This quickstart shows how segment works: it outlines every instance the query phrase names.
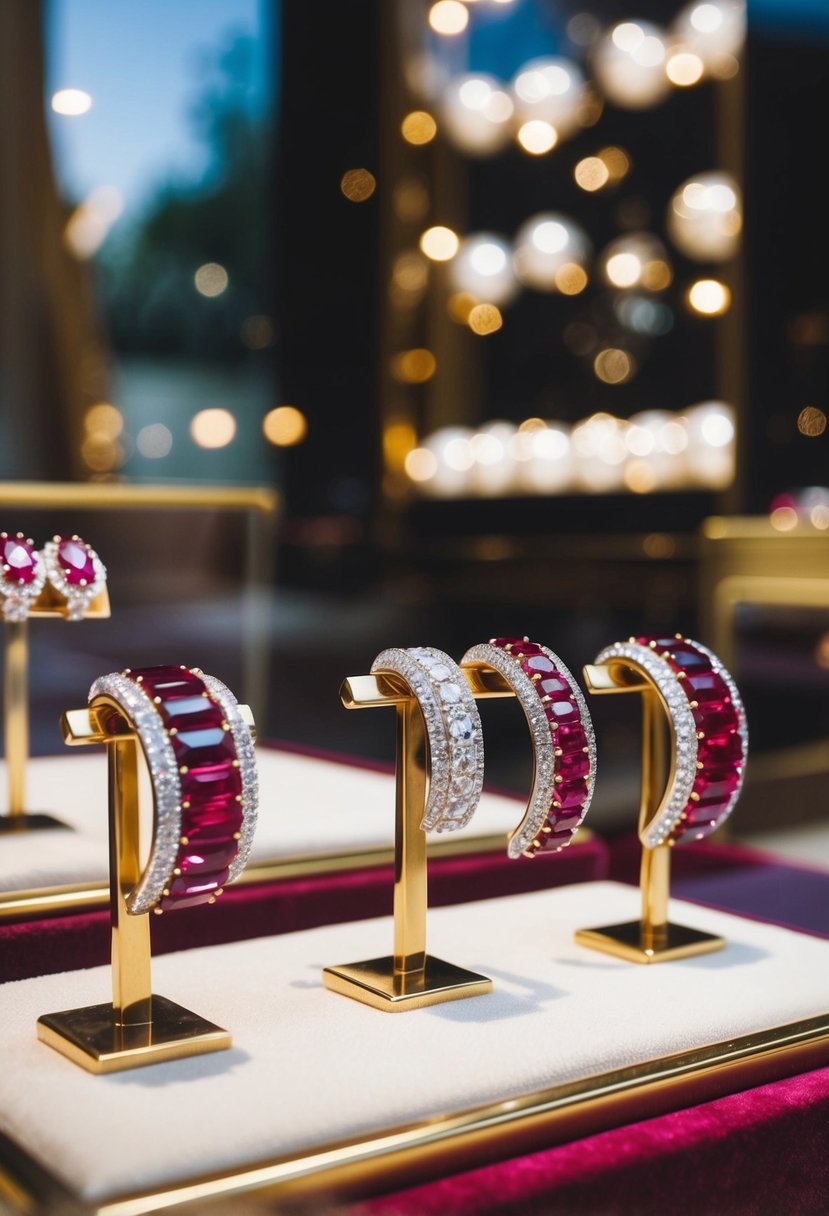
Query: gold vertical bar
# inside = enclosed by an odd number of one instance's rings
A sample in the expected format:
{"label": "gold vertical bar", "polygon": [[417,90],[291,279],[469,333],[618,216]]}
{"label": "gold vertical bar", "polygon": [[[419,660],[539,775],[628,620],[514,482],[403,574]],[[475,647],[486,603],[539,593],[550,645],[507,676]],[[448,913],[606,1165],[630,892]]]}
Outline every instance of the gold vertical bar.
{"label": "gold vertical bar", "polygon": [[426,740],[422,714],[414,698],[410,697],[396,706],[397,720],[397,740],[394,911],[394,974],[407,974],[424,970],[426,958],[427,872],[426,851],[426,833],[420,826],[426,804],[427,782]]}
{"label": "gold vertical bar", "polygon": [[14,622],[9,620],[6,624],[4,705],[4,728],[8,789],[8,813],[10,817],[21,817],[25,815],[25,789],[26,769],[29,751],[28,694],[28,627],[26,621]]}
{"label": "gold vertical bar", "polygon": [[[642,776],[639,831],[641,838],[658,810],[668,766],[667,739],[668,734],[665,713],[655,688],[645,688],[642,692]],[[643,846],[640,875],[642,906],[641,922],[642,944],[645,949],[664,949],[667,936],[669,895],[670,891],[670,850],[666,844],[654,848]]]}
{"label": "gold vertical bar", "polygon": [[140,856],[137,745],[133,736],[108,743],[109,777],[112,946],[113,1007],[115,1024],[122,1027],[147,1026],[151,1023],[152,998],[151,985],[151,951],[149,916],[145,914],[134,916],[127,911],[126,896],[138,881],[141,873]]}

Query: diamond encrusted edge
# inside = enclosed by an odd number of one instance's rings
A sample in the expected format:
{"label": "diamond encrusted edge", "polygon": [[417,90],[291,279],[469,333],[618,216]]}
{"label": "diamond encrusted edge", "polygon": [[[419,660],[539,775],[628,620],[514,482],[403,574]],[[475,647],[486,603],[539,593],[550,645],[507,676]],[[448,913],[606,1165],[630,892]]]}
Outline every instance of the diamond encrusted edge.
{"label": "diamond encrusted edge", "polygon": [[737,686],[730,673],[716,654],[700,642],[687,638],[682,638],[685,642],[695,647],[709,659],[713,669],[723,680],[727,687],[738,716],[738,732],[742,740],[743,753],[737,785],[724,809],[717,818],[717,828],[730,816],[739,798],[743,787],[748,756],[749,740],[748,724],[744,705]]}
{"label": "diamond encrusted edge", "polygon": [[82,537],[77,537],[77,541],[85,546],[92,560],[95,576],[92,582],[84,586],[69,583],[57,557],[58,542],[54,540],[48,542],[41,551],[50,584],[67,600],[68,620],[81,620],[93,599],[101,592],[106,584],[107,576],[106,568],[95,550]]}
{"label": "diamond encrusted edge", "polygon": [[233,882],[241,875],[248,861],[258,820],[259,796],[258,774],[252,733],[242,717],[235,696],[225,684],[217,678],[203,673],[199,673],[209,693],[219,704],[229,725],[235,744],[242,785],[242,801],[243,819],[237,853],[230,867],[226,884]]}
{"label": "diamond encrusted edge", "polygon": [[[469,823],[478,805],[483,783],[483,746],[480,716],[464,673],[449,655],[435,648],[416,647],[408,649],[390,648],[381,652],[373,662],[370,672],[391,671],[406,680],[418,701],[426,726],[430,760],[430,778],[426,806],[421,826],[424,830],[453,831],[461,829]],[[451,785],[457,779],[470,778],[472,783],[469,793],[452,799]],[[445,685],[455,685],[458,691],[457,701],[444,703],[440,690]],[[454,738],[452,726],[461,723],[469,718],[469,732],[463,737]],[[463,755],[472,750],[473,756],[465,758],[472,768],[472,773],[456,771]],[[446,679],[435,679],[431,669],[443,665],[450,673]]]}
{"label": "diamond encrusted edge", "polygon": [[594,792],[597,764],[597,748],[594,728],[586,700],[578,684],[568,667],[556,653],[539,643],[542,651],[553,663],[569,684],[580,715],[581,725],[587,741],[589,769],[585,780],[586,788],[586,797],[582,806],[580,818],[569,839],[561,844],[556,851],[560,851],[571,842],[576,831],[583,822],[591,805]]}
{"label": "diamond encrusted edge", "polygon": [[23,584],[9,579],[0,572],[0,595],[3,599],[3,617],[8,622],[20,622],[26,620],[32,605],[42,592],[46,582],[47,572],[43,554],[37,550],[32,550],[35,561],[35,576],[29,584]]}
{"label": "diamond encrusted edge", "polygon": [[122,674],[111,673],[95,680],[89,691],[89,703],[98,695],[107,695],[122,708],[139,737],[151,778],[155,810],[151,850],[147,866],[137,885],[126,897],[127,910],[135,915],[150,911],[161,898],[174,868],[181,837],[181,784],[176,758],[161,717],[151,699],[138,682]]}
{"label": "diamond encrusted edge", "polygon": [[535,768],[533,785],[524,815],[508,838],[507,853],[510,858],[518,860],[537,835],[550,811],[555,788],[554,737],[540,697],[533,682],[512,653],[488,643],[472,646],[463,657],[461,664],[482,663],[500,673],[513,690],[527,719],[535,753]]}
{"label": "diamond encrusted edge", "polygon": [[613,659],[628,659],[641,666],[653,680],[668,706],[672,719],[677,742],[676,772],[672,785],[663,797],[662,809],[648,827],[645,836],[645,844],[652,849],[666,841],[679,821],[688,803],[695,779],[698,748],[695,720],[686,695],[670,664],[654,650],[638,643],[614,643],[603,649],[595,659],[597,665]]}

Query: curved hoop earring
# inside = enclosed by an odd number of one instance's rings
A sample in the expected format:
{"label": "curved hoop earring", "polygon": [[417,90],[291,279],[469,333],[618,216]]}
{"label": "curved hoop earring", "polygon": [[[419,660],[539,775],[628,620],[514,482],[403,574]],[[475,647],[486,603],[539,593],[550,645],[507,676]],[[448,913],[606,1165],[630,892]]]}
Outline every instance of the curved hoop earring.
{"label": "curved hoop earring", "polygon": [[572,674],[555,652],[526,638],[492,638],[489,643],[472,646],[462,658],[463,667],[486,666],[499,672],[513,691],[526,716],[533,746],[534,764],[533,783],[525,815],[509,838],[507,851],[510,858],[531,857],[544,850],[558,851],[567,846],[587,813],[592,799],[596,768],[596,747],[592,721],[584,698]]}

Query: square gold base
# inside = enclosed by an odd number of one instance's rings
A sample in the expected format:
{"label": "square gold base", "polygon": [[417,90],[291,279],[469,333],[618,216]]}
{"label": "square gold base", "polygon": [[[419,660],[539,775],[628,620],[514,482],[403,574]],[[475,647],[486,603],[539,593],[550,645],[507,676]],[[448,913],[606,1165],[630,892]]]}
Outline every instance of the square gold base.
{"label": "square gold base", "polygon": [[33,813],[14,815],[0,815],[0,835],[43,830],[61,829],[68,831],[74,830],[71,826],[47,813]]}
{"label": "square gold base", "polygon": [[323,972],[323,982],[328,989],[388,1012],[411,1010],[445,1002],[483,995],[492,991],[493,985],[491,979],[427,955],[423,971],[395,975],[393,956],[382,958],[327,968]]}
{"label": "square gold base", "polygon": [[633,962],[647,964],[687,958],[720,950],[726,946],[726,939],[684,926],[668,923],[660,935],[650,934],[651,940],[646,941],[640,920],[615,925],[579,930],[575,933],[575,943]]}
{"label": "square gold base", "polygon": [[164,997],[152,995],[152,1022],[126,1027],[114,1024],[112,1003],[43,1015],[37,1022],[38,1038],[80,1066],[95,1074],[109,1073],[230,1048],[233,1042],[230,1033]]}

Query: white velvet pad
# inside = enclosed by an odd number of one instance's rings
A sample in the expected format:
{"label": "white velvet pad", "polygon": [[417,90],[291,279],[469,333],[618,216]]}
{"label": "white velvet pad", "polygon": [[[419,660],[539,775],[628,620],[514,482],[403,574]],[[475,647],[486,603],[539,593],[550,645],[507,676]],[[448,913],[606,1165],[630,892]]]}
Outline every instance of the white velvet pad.
{"label": "white velvet pad", "polygon": [[[260,816],[250,862],[392,846],[394,834],[394,776],[366,769],[260,747],[257,752],[260,780]],[[48,811],[77,830],[73,833],[50,830],[4,837],[0,857],[0,892],[76,883],[108,881],[107,825],[107,762],[103,752],[70,754],[31,760],[28,771],[27,804],[32,811]],[[512,831],[522,816],[522,803],[507,797],[485,793],[471,824],[461,834],[466,838]],[[0,765],[0,789],[5,783],[5,765]],[[447,839],[432,833],[432,839]]]}
{"label": "white velvet pad", "polygon": [[154,990],[233,1031],[234,1047],[226,1052],[96,1078],[35,1039],[37,1015],[109,999],[109,971],[103,967],[0,986],[0,1127],[87,1198],[98,1198],[306,1149],[312,1146],[580,1078],[825,1012],[829,942],[674,901],[671,919],[727,937],[723,953],[649,967],[619,961],[574,945],[573,930],[637,917],[639,892],[614,883],[592,883],[434,911],[430,916],[430,949],[436,956],[493,977],[495,993],[417,1011],[389,1015],[323,989],[321,967],[384,955],[392,948],[391,920],[383,918],[164,956],[154,963]]}

